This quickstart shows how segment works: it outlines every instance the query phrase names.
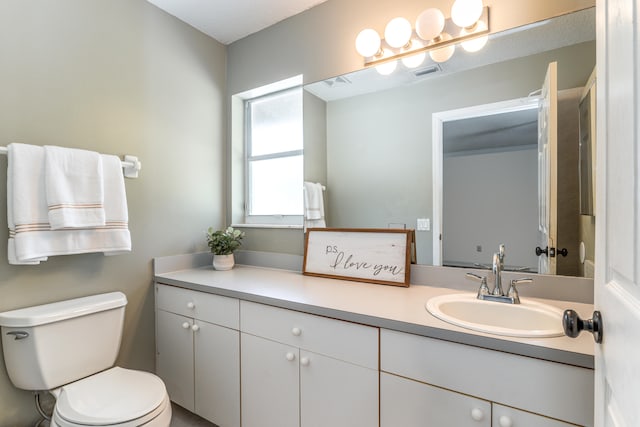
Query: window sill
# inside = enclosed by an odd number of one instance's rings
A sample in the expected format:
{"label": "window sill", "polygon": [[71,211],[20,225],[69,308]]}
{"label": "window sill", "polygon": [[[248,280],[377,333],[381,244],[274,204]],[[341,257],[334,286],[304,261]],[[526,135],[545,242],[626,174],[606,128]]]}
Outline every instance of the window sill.
{"label": "window sill", "polygon": [[237,228],[245,228],[268,229],[297,229],[302,230],[304,225],[296,224],[297,225],[289,224],[249,224],[243,223],[241,224],[231,224],[232,227]]}

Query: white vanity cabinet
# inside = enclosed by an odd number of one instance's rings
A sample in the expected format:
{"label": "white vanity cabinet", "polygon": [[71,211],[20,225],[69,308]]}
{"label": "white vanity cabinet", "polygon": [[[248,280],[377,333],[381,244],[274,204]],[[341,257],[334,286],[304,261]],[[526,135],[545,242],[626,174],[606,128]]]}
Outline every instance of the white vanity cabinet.
{"label": "white vanity cabinet", "polygon": [[349,427],[375,427],[379,425],[379,386],[378,353],[379,332],[376,328],[241,300],[241,383],[242,421],[243,427],[318,427],[322,426]]}
{"label": "white vanity cabinet", "polygon": [[380,335],[381,407],[381,427],[439,425],[498,427],[544,427],[593,426],[593,371],[588,369],[403,333],[381,329]]}
{"label": "white vanity cabinet", "polygon": [[183,407],[222,427],[240,427],[240,375],[239,300],[235,299],[156,283],[156,372],[164,381],[171,400]]}

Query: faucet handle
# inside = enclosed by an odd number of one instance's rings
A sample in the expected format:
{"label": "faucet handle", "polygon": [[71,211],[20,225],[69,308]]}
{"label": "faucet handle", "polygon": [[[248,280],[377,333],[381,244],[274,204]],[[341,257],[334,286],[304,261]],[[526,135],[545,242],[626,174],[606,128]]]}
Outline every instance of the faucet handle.
{"label": "faucet handle", "polygon": [[481,282],[480,283],[480,287],[478,291],[478,297],[481,295],[489,295],[490,291],[488,287],[487,282],[486,275],[485,277],[472,273],[466,273],[466,277],[473,280]]}
{"label": "faucet handle", "polygon": [[516,304],[520,302],[519,297],[518,291],[517,290],[516,285],[528,283],[533,283],[533,279],[531,278],[522,278],[520,279],[514,279],[510,281],[510,286],[507,293],[507,297],[511,297]]}

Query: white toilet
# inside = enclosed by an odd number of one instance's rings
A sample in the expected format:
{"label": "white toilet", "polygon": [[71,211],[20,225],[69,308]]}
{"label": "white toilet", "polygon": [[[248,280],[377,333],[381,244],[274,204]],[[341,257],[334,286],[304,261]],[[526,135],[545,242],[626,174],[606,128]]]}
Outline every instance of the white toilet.
{"label": "white toilet", "polygon": [[9,378],[17,388],[36,391],[49,391],[57,398],[50,427],[93,426],[119,426],[169,427],[171,418],[171,405],[164,384],[160,378],[148,372],[131,370],[113,366],[119,351],[127,298],[122,292],[112,292],[0,313],[0,321],[4,358]]}

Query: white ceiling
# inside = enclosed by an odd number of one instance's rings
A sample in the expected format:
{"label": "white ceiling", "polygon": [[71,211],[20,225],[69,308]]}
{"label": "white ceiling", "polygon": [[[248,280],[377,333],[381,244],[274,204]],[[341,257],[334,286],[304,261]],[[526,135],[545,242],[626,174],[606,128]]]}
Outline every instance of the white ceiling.
{"label": "white ceiling", "polygon": [[226,45],[261,30],[287,18],[302,12],[326,1],[327,0],[146,0],[161,9]]}

